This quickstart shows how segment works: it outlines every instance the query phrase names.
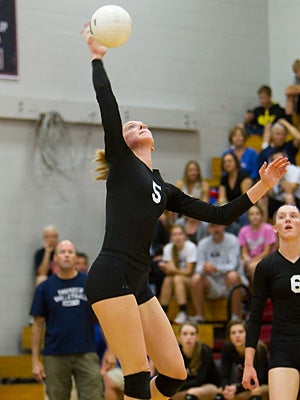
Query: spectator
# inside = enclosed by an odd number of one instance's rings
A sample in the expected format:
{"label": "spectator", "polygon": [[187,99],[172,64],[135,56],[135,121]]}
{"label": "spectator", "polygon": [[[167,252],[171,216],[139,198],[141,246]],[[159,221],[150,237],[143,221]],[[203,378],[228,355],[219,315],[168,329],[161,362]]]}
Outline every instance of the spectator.
{"label": "spectator", "polygon": [[292,115],[293,124],[298,127],[300,123],[300,59],[296,59],[293,63],[292,68],[295,75],[293,84],[287,86],[285,90],[286,98],[286,102],[285,111],[287,115]]}
{"label": "spectator", "polygon": [[[223,176],[221,178],[219,189],[218,204],[221,205],[233,200],[238,197],[249,189],[253,183],[252,179],[246,172],[241,169],[240,164],[237,157],[234,153],[227,153],[222,156],[221,161],[221,167],[223,172]],[[226,230],[237,235],[240,227],[248,223],[247,216],[245,212],[234,224]]]}
{"label": "spectator", "polygon": [[242,381],[245,356],[245,346],[246,328],[244,320],[236,320],[234,321],[230,321],[227,326],[227,341],[223,347],[221,361],[221,382],[222,388],[220,392],[225,400],[240,400],[253,399],[268,400],[268,355],[267,348],[263,342],[259,341],[255,357],[254,364],[257,370],[259,385],[256,389],[249,391],[242,386]]}
{"label": "spectator", "polygon": [[167,314],[168,310],[168,307],[174,291],[176,301],[179,306],[179,312],[173,322],[179,324],[187,321],[187,306],[188,298],[190,293],[191,279],[197,259],[197,246],[189,240],[186,237],[185,231],[182,225],[175,225],[171,228],[170,237],[170,242],[164,247],[163,258],[159,265],[166,275],[163,281],[160,296],[160,303]]}
{"label": "spectator", "polygon": [[208,236],[208,232],[207,227],[208,227],[208,223],[203,221],[197,220],[186,216],[182,216],[176,220],[176,224],[178,224],[183,225],[188,239],[197,245],[199,241],[200,240],[204,237]]}
{"label": "spectator", "polygon": [[256,181],[258,177],[257,162],[257,152],[253,148],[247,147],[245,145],[246,140],[248,136],[243,126],[237,125],[231,129],[228,136],[228,140],[232,149],[223,152],[222,156],[228,153],[234,153],[238,159],[240,164],[241,169],[249,175],[253,181]]}
{"label": "spectator", "polygon": [[82,252],[77,252],[76,255],[76,269],[80,272],[87,274],[88,270],[89,264],[88,256],[84,253]]}
{"label": "spectator", "polygon": [[105,386],[105,400],[122,400],[124,397],[124,376],[122,370],[117,361],[115,354],[111,351],[108,348],[104,354],[101,364],[101,368],[100,370]]}
{"label": "spectator", "polygon": [[162,284],[165,275],[161,268],[159,268],[158,264],[162,259],[163,247],[169,242],[170,236],[170,230],[175,220],[175,213],[165,210],[156,222],[154,231],[153,238],[150,249],[150,266],[149,281],[156,296],[159,298]]}
{"label": "spectator", "polygon": [[275,250],[276,238],[272,225],[268,223],[263,223],[263,209],[257,204],[251,207],[248,211],[248,218],[250,223],[240,229],[238,236],[239,243],[241,247],[242,262],[243,264],[244,270],[251,284],[252,284],[255,269],[257,264],[261,259]]}
{"label": "spectator", "polygon": [[185,165],[183,177],[174,184],[185,193],[193,197],[199,198],[205,202],[209,202],[209,186],[208,182],[203,179],[200,166],[196,161],[190,161]]}
{"label": "spectator", "polygon": [[[241,262],[239,245],[237,237],[231,233],[225,232],[225,226],[213,224],[209,224],[209,236],[201,240],[198,245],[198,253],[196,269],[192,279],[192,298],[197,314],[193,319],[199,323],[204,321],[203,311],[205,298],[213,300],[227,297],[229,291],[233,286],[241,284],[249,284],[243,273]],[[232,318],[241,318],[242,314],[242,303],[244,296],[243,288],[232,291],[231,312]]]}
{"label": "spectator", "polygon": [[[299,209],[300,205],[300,167],[293,164],[290,164],[287,169],[287,171],[277,184],[268,192],[268,214],[269,218],[272,218],[277,209],[283,205],[286,204],[296,205]],[[283,154],[282,152],[277,152],[272,155],[271,159],[275,159]]]}
{"label": "spectator", "polygon": [[36,277],[36,285],[37,285],[45,280],[54,273],[56,272],[57,268],[55,264],[54,257],[54,253],[56,246],[58,242],[58,238],[59,234],[57,228],[53,225],[46,225],[43,229],[43,247],[37,250],[34,257],[34,265]]}
{"label": "spectator", "polygon": [[221,161],[221,166],[223,173],[220,183],[219,192],[218,203],[221,205],[233,200],[238,197],[242,194],[246,192],[251,186],[253,182],[249,175],[241,169],[239,161],[234,153],[227,153],[222,156]]}
{"label": "spectator", "polygon": [[[280,119],[278,122],[267,129],[264,136],[264,142],[266,144],[263,149],[258,155],[257,166],[258,171],[263,163],[269,161],[273,153],[280,151],[284,152],[287,157],[292,164],[296,164],[296,156],[298,152],[300,144],[300,131],[296,128],[285,119]],[[292,137],[292,139],[287,141],[287,136],[288,132]]]}
{"label": "spectator", "polygon": [[220,383],[220,375],[213,358],[212,349],[208,346],[199,340],[198,328],[197,324],[190,321],[187,321],[179,327],[178,334],[179,345],[183,356],[185,365],[187,372],[187,379],[181,388],[179,392],[172,396],[172,400],[212,400],[216,398],[217,388]]}
{"label": "spectator", "polygon": [[259,88],[257,93],[259,98],[260,106],[256,107],[252,110],[246,111],[244,118],[244,126],[247,134],[257,134],[262,136],[264,131],[264,127],[269,123],[273,124],[281,118],[287,118],[285,111],[280,105],[272,101],[272,91],[270,87],[266,85],[264,85]]}
{"label": "spectator", "polygon": [[[69,240],[62,240],[56,247],[54,257],[58,269],[56,273],[36,287],[30,313],[34,319],[32,327],[32,369],[34,378],[39,381],[45,381],[48,400],[69,400],[72,384],[72,376],[75,380],[79,400],[104,400],[104,387],[99,368],[99,359],[96,353],[93,332],[93,315],[84,291],[86,276],[76,270],[76,251],[74,245]],[[44,366],[39,358],[44,326],[45,326],[45,339],[43,352],[44,358]]]}

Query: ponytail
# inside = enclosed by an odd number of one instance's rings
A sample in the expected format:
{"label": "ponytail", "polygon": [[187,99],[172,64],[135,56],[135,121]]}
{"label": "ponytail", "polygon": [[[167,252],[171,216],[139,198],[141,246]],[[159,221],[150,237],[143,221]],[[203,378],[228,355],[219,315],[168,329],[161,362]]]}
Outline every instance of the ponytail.
{"label": "ponytail", "polygon": [[109,169],[109,167],[105,156],[105,152],[104,149],[97,149],[93,161],[97,163],[99,165],[92,171],[98,174],[96,175],[94,179],[97,180],[106,180],[108,175]]}

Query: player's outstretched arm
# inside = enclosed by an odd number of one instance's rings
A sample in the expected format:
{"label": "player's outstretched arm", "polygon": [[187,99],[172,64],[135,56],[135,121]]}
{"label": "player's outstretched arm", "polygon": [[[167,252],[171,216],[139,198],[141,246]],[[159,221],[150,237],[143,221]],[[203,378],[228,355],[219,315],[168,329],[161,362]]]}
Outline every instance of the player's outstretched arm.
{"label": "player's outstretched arm", "polygon": [[253,204],[255,203],[268,191],[279,181],[286,172],[286,168],[290,163],[286,157],[279,157],[268,164],[265,162],[259,170],[260,180],[254,185],[246,192],[249,198]]}

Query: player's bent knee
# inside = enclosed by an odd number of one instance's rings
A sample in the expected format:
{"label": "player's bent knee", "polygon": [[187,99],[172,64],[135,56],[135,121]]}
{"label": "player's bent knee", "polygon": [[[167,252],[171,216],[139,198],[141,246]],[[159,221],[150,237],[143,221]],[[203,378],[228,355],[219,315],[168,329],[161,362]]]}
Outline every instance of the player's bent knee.
{"label": "player's bent knee", "polygon": [[124,394],[127,396],[140,399],[144,399],[146,400],[151,398],[150,387],[150,372],[148,371],[144,371],[140,372],[124,376]]}
{"label": "player's bent knee", "polygon": [[184,383],[187,380],[183,379],[178,379],[169,377],[165,375],[159,373],[156,378],[155,383],[156,386],[160,393],[164,395],[166,397],[172,397],[180,388]]}

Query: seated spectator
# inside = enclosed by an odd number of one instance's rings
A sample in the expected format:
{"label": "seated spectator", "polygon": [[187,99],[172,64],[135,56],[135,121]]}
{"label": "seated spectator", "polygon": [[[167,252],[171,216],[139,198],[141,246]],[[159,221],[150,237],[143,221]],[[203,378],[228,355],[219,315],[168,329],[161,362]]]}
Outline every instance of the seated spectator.
{"label": "seated spectator", "polygon": [[[292,164],[287,167],[287,171],[285,174],[275,186],[272,189],[268,191],[268,214],[269,218],[273,218],[274,213],[278,210],[278,208],[285,204],[296,205],[299,209],[300,205],[300,167]],[[277,152],[272,155],[271,159],[275,159],[285,153]]]}
{"label": "seated spectator", "polygon": [[102,377],[104,382],[105,388],[105,400],[122,400],[124,397],[124,376],[121,368],[117,361],[115,354],[111,350],[107,349],[102,359],[100,371]]}
{"label": "seated spectator", "polygon": [[250,223],[240,229],[238,236],[239,243],[241,247],[242,262],[243,264],[244,270],[251,284],[252,284],[255,269],[257,264],[261,259],[275,250],[276,238],[272,225],[268,223],[263,223],[263,211],[259,205],[255,204],[248,211],[248,218]]}
{"label": "seated spectator", "polygon": [[[198,245],[198,253],[196,269],[192,277],[192,298],[197,314],[193,319],[199,323],[204,321],[203,311],[205,298],[215,300],[227,297],[231,288],[236,285],[243,284],[247,286],[248,282],[243,272],[240,255],[240,250],[238,240],[236,236],[225,231],[225,226],[213,224],[209,224],[209,236],[201,240]],[[233,291],[231,299],[231,314],[232,318],[241,318],[242,314],[242,302],[245,295],[244,290],[241,288]]]}
{"label": "seated spectator", "polygon": [[[221,178],[219,189],[218,204],[221,205],[233,200],[238,197],[244,193],[252,186],[253,182],[250,176],[246,172],[241,169],[240,164],[237,157],[234,153],[227,153],[222,156],[221,161],[221,168],[223,172],[223,176]],[[248,223],[246,213],[240,217],[230,228],[226,230],[232,233],[237,234],[241,226],[242,226]]]}
{"label": "seated spectator", "polygon": [[[273,153],[280,151],[285,153],[289,160],[291,164],[296,164],[296,156],[298,152],[300,145],[300,131],[296,128],[285,119],[279,119],[278,122],[271,126],[269,125],[265,131],[264,138],[264,147],[262,151],[258,154],[257,165],[257,170],[259,170],[264,162],[269,162],[270,158]],[[287,141],[287,136],[288,132],[292,137],[292,139]]]}
{"label": "seated spectator", "polygon": [[36,277],[36,285],[37,285],[46,280],[48,277],[57,272],[57,268],[56,264],[54,260],[54,255],[55,249],[58,243],[58,238],[59,236],[57,228],[53,225],[48,225],[43,228],[43,247],[37,250],[34,256],[34,266]]}
{"label": "seated spectator", "polygon": [[175,220],[175,213],[165,210],[159,218],[156,223],[152,241],[150,249],[150,268],[149,281],[155,294],[159,299],[162,282],[165,276],[165,275],[161,268],[159,268],[158,264],[162,259],[163,247],[169,242],[170,236],[170,230]]}
{"label": "seated spectator", "polygon": [[220,383],[220,374],[214,362],[212,350],[211,348],[199,340],[198,327],[195,323],[188,321],[179,327],[178,336],[179,344],[183,357],[187,373],[187,380],[176,394],[172,396],[172,400],[211,400],[215,399],[218,387]]}
{"label": "seated spectator", "polygon": [[267,348],[263,342],[259,341],[256,350],[254,361],[254,365],[256,369],[260,386],[254,390],[250,391],[243,388],[242,383],[245,355],[245,344],[246,330],[245,323],[242,319],[228,322],[227,331],[227,341],[224,345],[222,350],[221,365],[221,387],[218,393],[222,394],[224,399],[236,400],[257,399],[266,400],[269,398],[268,393],[268,353]]}
{"label": "seated spectator", "polygon": [[205,202],[209,202],[209,186],[208,182],[203,179],[200,166],[196,161],[190,161],[185,165],[183,177],[174,184],[185,193],[193,197],[199,198]]}
{"label": "seated spectator", "polygon": [[176,220],[176,224],[183,225],[188,239],[190,240],[197,245],[199,241],[200,240],[208,235],[208,223],[206,222],[191,218],[186,216],[182,216]]}
{"label": "seated spectator", "polygon": [[292,67],[294,74],[294,80],[293,84],[287,86],[285,90],[286,98],[286,102],[285,111],[287,115],[292,115],[293,124],[298,127],[300,123],[300,59],[296,59],[293,63]]}
{"label": "seated spectator", "polygon": [[88,272],[89,262],[88,257],[85,253],[81,252],[77,252],[76,255],[76,269],[81,272],[83,273],[87,273]]}
{"label": "seated spectator", "polygon": [[272,91],[270,87],[266,85],[264,85],[259,88],[257,93],[259,99],[260,105],[256,107],[252,110],[248,110],[245,114],[244,119],[244,126],[247,134],[256,134],[263,135],[264,129],[265,126],[270,123],[272,124],[281,118],[287,118],[285,111],[280,105],[272,101]]}
{"label": "seated spectator", "polygon": [[249,175],[253,181],[256,181],[258,177],[257,162],[257,154],[256,150],[245,146],[246,139],[248,135],[242,125],[237,125],[231,129],[228,136],[228,140],[232,149],[223,152],[222,156],[228,153],[234,153],[238,159],[240,164],[241,169]]}
{"label": "seated spectator", "polygon": [[173,294],[179,306],[179,312],[174,321],[174,323],[184,323],[187,319],[187,306],[188,298],[190,293],[191,279],[195,266],[197,258],[197,246],[189,240],[187,240],[183,225],[175,225],[171,228],[170,235],[171,242],[164,247],[163,254],[163,258],[161,262],[159,262],[159,267],[165,272],[165,277],[163,281],[159,300],[162,307],[167,314],[168,310],[168,307]]}

